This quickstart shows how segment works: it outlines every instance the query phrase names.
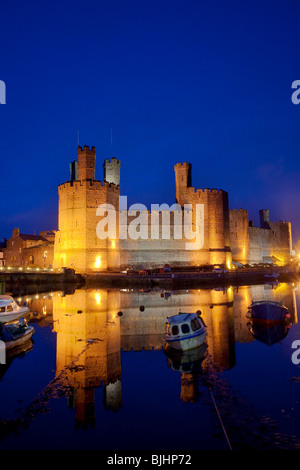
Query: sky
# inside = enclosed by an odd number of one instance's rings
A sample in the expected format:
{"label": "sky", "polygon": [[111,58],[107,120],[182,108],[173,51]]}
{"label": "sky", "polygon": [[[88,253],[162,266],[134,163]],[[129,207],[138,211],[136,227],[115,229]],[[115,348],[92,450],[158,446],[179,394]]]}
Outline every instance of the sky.
{"label": "sky", "polygon": [[6,104],[0,106],[0,147],[1,169],[0,238],[10,238],[13,227],[19,227],[22,233],[38,233],[43,230],[57,229],[58,186],[69,179],[69,163],[77,157],[77,144],[96,147],[96,179],[103,180],[103,160],[115,156],[121,161],[121,194],[128,196],[128,203],[140,202],[146,205],[175,202],[175,185],[174,164],[186,161],[192,164],[192,183],[195,188],[216,188],[228,191],[230,209],[249,209],[249,219],[259,224],[259,209],[270,209],[270,221],[291,220],[294,243],[300,235],[300,106],[292,103],[292,83],[300,78],[299,48],[300,44],[300,2],[295,0],[276,1],[194,0],[63,0],[41,1],[0,0],[0,41],[1,47],[0,78],[6,84]]}

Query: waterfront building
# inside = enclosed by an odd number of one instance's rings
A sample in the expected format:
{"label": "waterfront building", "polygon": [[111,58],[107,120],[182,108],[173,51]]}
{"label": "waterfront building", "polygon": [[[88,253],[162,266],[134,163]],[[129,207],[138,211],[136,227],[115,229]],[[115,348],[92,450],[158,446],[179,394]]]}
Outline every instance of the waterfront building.
{"label": "waterfront building", "polygon": [[13,230],[12,236],[7,241],[6,246],[3,250],[5,259],[6,266],[17,267],[52,267],[53,260],[55,232],[53,230],[42,232],[38,235],[26,234],[20,233],[19,227]]}

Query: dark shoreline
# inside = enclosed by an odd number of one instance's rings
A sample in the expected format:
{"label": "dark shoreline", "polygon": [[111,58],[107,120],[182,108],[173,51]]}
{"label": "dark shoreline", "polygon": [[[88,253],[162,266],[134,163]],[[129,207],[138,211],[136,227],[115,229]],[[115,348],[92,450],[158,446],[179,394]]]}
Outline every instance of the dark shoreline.
{"label": "dark shoreline", "polygon": [[[148,289],[157,288],[177,290],[182,289],[227,287],[269,283],[271,286],[275,282],[298,282],[300,278],[299,268],[292,267],[282,267],[278,268],[253,268],[237,269],[222,273],[191,271],[179,271],[171,273],[165,273],[145,274],[133,273],[127,274],[114,272],[110,272],[91,274],[78,274],[71,270],[66,270],[61,273],[52,273],[46,272],[34,273],[6,272],[0,274],[0,281],[1,293],[10,292],[12,293],[29,292],[33,290],[40,292],[47,290],[73,290],[77,288],[133,288]],[[279,276],[272,277],[275,274]]]}

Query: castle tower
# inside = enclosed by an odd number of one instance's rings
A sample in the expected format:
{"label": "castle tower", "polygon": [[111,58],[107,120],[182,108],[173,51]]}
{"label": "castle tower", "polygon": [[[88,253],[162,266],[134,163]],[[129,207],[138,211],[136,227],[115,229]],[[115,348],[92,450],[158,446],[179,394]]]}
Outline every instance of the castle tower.
{"label": "castle tower", "polygon": [[191,164],[185,162],[183,163],[177,163],[174,168],[175,172],[176,192],[176,202],[182,206],[186,204],[191,204],[193,208],[193,223],[195,223],[194,216],[195,208],[198,203],[204,205],[204,245],[202,249],[195,252],[194,260],[196,264],[208,264],[215,265],[219,264],[231,266],[232,259],[230,247],[230,234],[228,192],[216,189],[196,189],[191,186]]}
{"label": "castle tower", "polygon": [[260,224],[260,228],[269,229],[270,229],[269,211],[268,209],[261,209],[260,211],[259,209]]}
{"label": "castle tower", "polygon": [[95,165],[96,151],[95,147],[91,147],[91,149],[87,146],[82,147],[78,146],[78,176],[79,180],[95,180]]}
{"label": "castle tower", "polygon": [[110,160],[109,159],[105,159],[103,166],[104,176],[104,181],[115,184],[117,186],[121,185],[120,184],[120,161],[115,158],[117,157],[113,157],[110,162]]}
{"label": "castle tower", "polygon": [[174,168],[175,170],[176,193],[176,202],[182,206],[187,203],[188,203],[185,196],[186,189],[192,186],[191,169],[191,164],[186,162],[182,163],[177,163]]}
{"label": "castle tower", "polygon": [[[95,422],[95,388],[105,386],[106,406],[112,406],[113,410],[117,410],[121,406],[122,400],[121,375],[120,330],[120,319],[117,314],[120,307],[118,303],[119,295],[116,291],[112,292],[102,289],[95,290],[91,289],[79,289],[72,295],[61,296],[53,295],[53,310],[54,328],[57,335],[56,350],[56,374],[59,378],[62,371],[66,371],[66,378],[74,391],[74,403],[76,410],[76,421],[77,427],[85,428]],[[69,364],[75,364],[74,370],[69,368]],[[76,365],[80,365],[77,370]]]}
{"label": "castle tower", "polygon": [[[120,189],[114,183],[102,182],[95,179],[95,170],[96,148],[86,146],[82,148],[78,146],[78,172],[76,162],[71,164],[70,181],[64,183],[58,187],[59,196],[58,229],[55,236],[54,257],[53,268],[68,267],[84,273],[119,268],[119,253],[117,241],[106,239],[99,239],[96,231],[100,218],[96,213],[99,206],[103,204],[112,204],[118,212],[119,208],[119,201]],[[117,166],[120,167],[120,161]]]}

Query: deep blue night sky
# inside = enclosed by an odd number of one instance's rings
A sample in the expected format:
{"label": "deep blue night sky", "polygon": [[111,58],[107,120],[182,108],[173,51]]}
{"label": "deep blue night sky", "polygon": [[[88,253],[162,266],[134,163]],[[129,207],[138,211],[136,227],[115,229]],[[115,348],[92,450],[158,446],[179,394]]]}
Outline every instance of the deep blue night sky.
{"label": "deep blue night sky", "polygon": [[[173,203],[175,199],[174,163],[186,161],[193,163],[193,186],[220,188],[229,191],[230,208],[244,208],[249,210],[249,217],[257,225],[259,208],[270,208],[270,220],[288,220],[292,221],[294,242],[300,235],[299,203],[300,199],[300,107],[291,103],[292,82],[300,78],[300,3],[296,1],[236,1],[148,0],[14,1],[6,2],[0,0],[1,42],[0,79],[6,82],[6,105],[0,105],[1,193],[0,238],[10,238],[13,227],[19,227],[22,233],[32,233],[57,227],[57,186],[69,179],[69,163],[77,156],[77,130],[80,145],[96,146],[96,178],[103,179],[102,163],[105,158],[115,155],[121,160],[121,193],[128,196],[129,203]],[[111,150],[111,128],[113,139]]]}

